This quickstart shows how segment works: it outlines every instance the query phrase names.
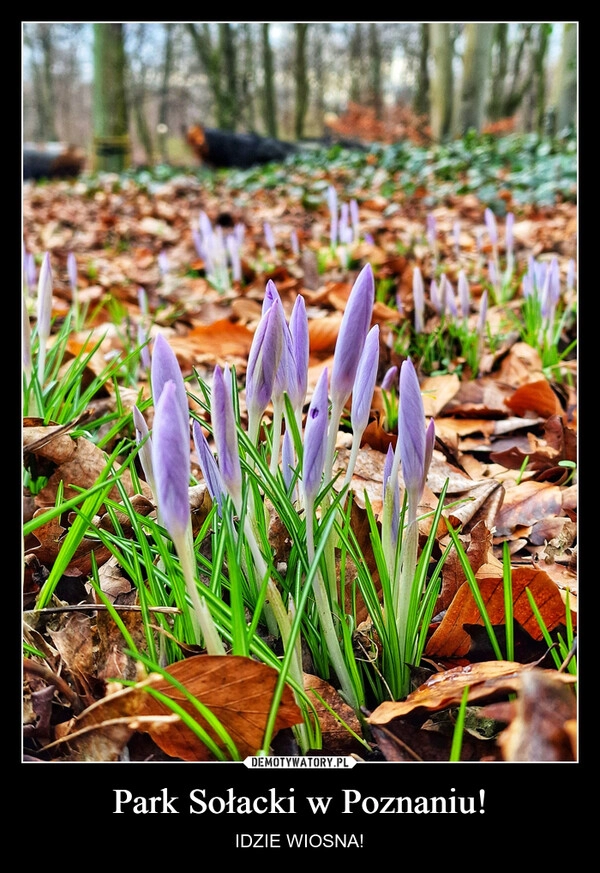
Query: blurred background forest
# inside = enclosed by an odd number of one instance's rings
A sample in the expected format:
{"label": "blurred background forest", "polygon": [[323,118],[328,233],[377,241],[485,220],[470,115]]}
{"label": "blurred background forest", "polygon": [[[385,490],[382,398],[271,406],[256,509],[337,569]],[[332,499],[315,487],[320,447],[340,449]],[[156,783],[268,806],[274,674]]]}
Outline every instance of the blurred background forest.
{"label": "blurred background forest", "polygon": [[472,129],[478,132],[532,132],[555,135],[575,128],[577,103],[577,23],[436,22],[22,22],[23,139],[25,143],[62,142],[84,149],[89,169],[115,168],[102,165],[102,155],[120,149],[123,164],[195,164],[185,133],[194,125],[238,132],[248,132],[293,142],[343,137],[362,142],[395,142],[405,139],[421,144],[459,138]]}

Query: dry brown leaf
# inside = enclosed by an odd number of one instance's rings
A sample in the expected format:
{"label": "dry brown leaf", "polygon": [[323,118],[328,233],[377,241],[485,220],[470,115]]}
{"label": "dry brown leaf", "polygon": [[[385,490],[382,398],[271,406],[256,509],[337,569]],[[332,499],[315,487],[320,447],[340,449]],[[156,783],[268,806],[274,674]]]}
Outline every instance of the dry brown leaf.
{"label": "dry brown leaf", "polygon": [[[565,622],[565,605],[559,591],[545,571],[528,568],[515,568],[512,572],[513,606],[514,620],[535,640],[543,640],[543,635],[530,605],[526,591],[527,587],[535,601],[549,633]],[[483,621],[467,581],[458,590],[444,617],[426,645],[425,654],[432,658],[459,658],[468,655],[472,640],[464,625],[483,625]],[[478,584],[486,610],[492,625],[504,625],[505,619],[503,581],[502,574],[495,577],[478,578]],[[576,616],[572,610],[572,617],[575,624]]]}
{"label": "dry brown leaf", "polygon": [[[385,701],[372,712],[367,720],[369,724],[384,725],[397,718],[402,718],[417,712],[436,711],[460,704],[465,687],[469,686],[468,703],[484,700],[495,694],[505,694],[519,689],[523,674],[533,669],[532,665],[523,665],[517,662],[497,660],[478,663],[454,668],[434,674],[414,692],[410,693],[404,701]],[[562,682],[571,683],[575,681],[574,677],[553,671],[540,671],[563,677]]]}
{"label": "dry brown leaf", "polygon": [[308,324],[309,332],[309,344],[311,354],[319,354],[332,353],[336,343],[342,318],[341,314],[335,314],[321,318],[310,319]]}
{"label": "dry brown leaf", "polygon": [[529,383],[518,388],[504,403],[517,415],[522,416],[532,413],[548,418],[553,415],[561,416],[563,412],[558,398],[546,380],[542,379],[538,381]]}
{"label": "dry brown leaf", "polygon": [[[255,754],[262,746],[266,724],[278,675],[276,669],[249,658],[229,655],[223,656],[197,655],[171,665],[167,671],[215,715],[229,734],[242,757]],[[148,731],[157,745],[170,756],[188,761],[210,760],[212,756],[208,749],[179,718],[176,723]],[[204,720],[192,703],[167,680],[162,679],[152,686],[174,700],[205,728],[219,746],[225,748],[211,727]],[[275,732],[301,722],[302,716],[291,689],[286,685],[277,714]],[[172,712],[168,706],[148,695],[140,707],[139,714],[147,716],[166,715]]]}
{"label": "dry brown leaf", "polygon": [[[235,356],[244,357],[248,355],[252,342],[254,334],[249,328],[242,324],[226,319],[222,319],[207,325],[198,325],[191,329],[185,338],[178,341],[194,350],[199,350],[203,355],[210,354],[219,359]],[[176,349],[177,343],[171,343]]]}
{"label": "dry brown leaf", "polygon": [[496,537],[509,536],[518,526],[530,526],[542,518],[562,514],[562,495],[560,487],[547,482],[523,481],[518,485],[506,487],[503,504],[496,518]]}
{"label": "dry brown leaf", "polygon": [[[362,729],[359,721],[351,707],[343,701],[338,692],[327,682],[314,675],[304,673],[304,684],[305,690],[314,703],[322,734],[322,753],[339,754],[353,754],[351,753],[365,750],[352,736],[339,719],[340,719],[354,731],[358,736],[362,736]],[[334,711],[339,718],[334,716],[330,710]]]}

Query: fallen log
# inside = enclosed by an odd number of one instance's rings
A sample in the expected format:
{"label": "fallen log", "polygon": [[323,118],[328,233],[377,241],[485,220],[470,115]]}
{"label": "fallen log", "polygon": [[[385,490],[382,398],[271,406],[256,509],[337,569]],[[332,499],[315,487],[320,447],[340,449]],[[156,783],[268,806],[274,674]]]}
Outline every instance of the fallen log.
{"label": "fallen log", "polygon": [[23,148],[23,181],[32,180],[37,181],[43,179],[76,178],[82,171],[85,165],[85,155],[82,149],[62,143],[48,143],[38,144],[26,143]]}
{"label": "fallen log", "polygon": [[275,162],[282,162],[289,155],[296,151],[294,144],[267,137],[260,136],[254,133],[238,133],[194,125],[187,130],[187,141],[194,153],[201,162],[212,168],[230,168],[247,169],[253,166]]}

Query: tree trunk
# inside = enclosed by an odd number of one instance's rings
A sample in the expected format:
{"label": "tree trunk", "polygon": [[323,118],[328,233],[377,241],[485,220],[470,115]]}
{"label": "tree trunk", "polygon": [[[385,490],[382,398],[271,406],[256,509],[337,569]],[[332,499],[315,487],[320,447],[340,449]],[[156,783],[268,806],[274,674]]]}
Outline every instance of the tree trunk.
{"label": "tree trunk", "polygon": [[431,85],[431,123],[433,139],[438,142],[442,142],[450,138],[452,127],[453,81],[452,63],[453,47],[450,32],[450,24],[446,22],[433,22],[428,24],[430,29],[430,40],[434,64]]}
{"label": "tree trunk", "polygon": [[307,72],[306,49],[306,39],[308,27],[308,23],[295,23],[296,43],[295,66],[296,97],[295,110],[295,123],[294,128],[296,140],[300,140],[304,134],[304,128],[309,98],[309,85]]}
{"label": "tree trunk", "polygon": [[237,76],[236,53],[234,33],[229,22],[219,23],[219,45],[222,71],[221,84],[220,127],[225,130],[236,131],[238,103],[237,96]]}
{"label": "tree trunk", "polygon": [[421,39],[421,43],[419,55],[419,63],[416,89],[413,104],[413,109],[417,115],[425,115],[429,113],[430,106],[429,101],[429,96],[430,86],[428,65],[429,53],[429,27],[428,23],[420,23]]}
{"label": "tree trunk", "polygon": [[278,138],[275,94],[273,56],[269,38],[269,23],[262,23],[262,30],[263,65],[264,75],[264,119],[267,135],[276,139]]}
{"label": "tree trunk", "polygon": [[169,121],[169,83],[173,62],[173,23],[164,23],[165,36],[164,56],[158,115],[158,144],[160,156],[163,163],[168,163],[169,159],[168,149]]}
{"label": "tree trunk", "polygon": [[490,53],[494,28],[494,23],[466,23],[465,28],[465,34],[466,42],[463,60],[463,76],[460,103],[458,131],[462,137],[470,128],[480,133],[484,118],[485,95],[489,76],[490,62]]}
{"label": "tree trunk", "polygon": [[383,116],[382,70],[382,54],[378,31],[376,23],[371,22],[369,28],[369,49],[370,71],[370,87],[372,104],[375,110],[375,116],[379,121]]}
{"label": "tree trunk", "polygon": [[120,172],[128,166],[130,159],[130,144],[128,132],[128,118],[125,87],[125,56],[123,34],[123,23],[94,23],[94,92],[93,109],[95,168],[100,171]]}
{"label": "tree trunk", "polygon": [[362,69],[363,47],[362,29],[360,21],[354,24],[351,38],[349,42],[350,91],[349,92],[349,101],[359,104],[362,102]]}
{"label": "tree trunk", "polygon": [[576,123],[577,95],[577,24],[573,22],[568,22],[563,24],[563,36],[561,57],[559,64],[554,92],[554,104],[556,108],[556,132],[558,133]]}

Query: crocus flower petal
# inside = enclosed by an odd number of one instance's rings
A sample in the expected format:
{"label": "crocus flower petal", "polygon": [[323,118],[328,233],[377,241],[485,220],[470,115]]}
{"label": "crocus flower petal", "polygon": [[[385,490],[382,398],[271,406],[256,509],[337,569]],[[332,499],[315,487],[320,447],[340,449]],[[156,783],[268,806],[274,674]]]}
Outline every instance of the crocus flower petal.
{"label": "crocus flower petal", "polygon": [[420,499],[426,459],[426,450],[425,419],[423,402],[418,377],[411,359],[406,359],[400,367],[399,394],[398,441],[400,445],[400,453],[403,477],[409,496],[416,502]]}
{"label": "crocus flower petal", "polygon": [[220,513],[222,506],[223,498],[226,491],[217,463],[208,443],[207,439],[202,428],[198,422],[194,420],[192,425],[194,442],[200,465],[211,499],[217,503]]}
{"label": "crocus flower petal", "polygon": [[158,334],[153,344],[151,367],[151,386],[155,406],[158,402],[165,384],[169,380],[174,382],[180,411],[187,421],[188,415],[188,405],[186,388],[178,361],[173,350],[166,339],[162,334]]}
{"label": "crocus flower petal", "polygon": [[295,376],[295,380],[290,380],[289,392],[291,401],[294,409],[301,409],[304,403],[307,389],[309,358],[309,333],[305,302],[302,296],[298,295],[295,301],[290,318],[289,329],[291,338]]}
{"label": "crocus flower petal", "polygon": [[67,259],[67,269],[69,280],[70,285],[72,290],[75,291],[77,287],[78,277],[77,261],[73,252],[69,252]]}
{"label": "crocus flower petal", "polygon": [[424,312],[425,308],[424,291],[424,285],[422,275],[419,268],[415,267],[413,271],[413,280],[412,284],[414,311],[414,325],[416,333],[422,333],[424,329]]}
{"label": "crocus flower petal", "polygon": [[237,509],[241,506],[242,478],[235,415],[231,390],[231,375],[227,365],[224,370],[215,366],[212,389],[211,412],[214,438],[218,456],[218,465],[222,480]]}
{"label": "crocus flower petal", "polygon": [[156,484],[153,468],[152,451],[152,440],[149,436],[149,432],[147,424],[142,414],[137,405],[134,405],[133,412],[133,419],[136,432],[136,441],[138,445],[142,444],[139,450],[138,455],[146,480],[152,491],[155,499],[157,499]]}
{"label": "crocus flower petal", "polygon": [[167,380],[161,393],[155,412],[152,439],[152,466],[155,478],[157,492],[156,496],[161,519],[175,541],[185,535],[190,519],[189,486],[191,472],[189,430],[181,412],[175,383],[171,380]]}
{"label": "crocus flower petal", "polygon": [[360,358],[371,322],[375,291],[374,277],[371,265],[367,264],[360,272],[352,288],[341,323],[335,348],[331,379],[331,392],[333,401],[341,406],[346,402],[352,390]]}
{"label": "crocus flower petal", "polygon": [[283,347],[284,330],[287,326],[281,302],[278,297],[263,315],[254,335],[249,354],[246,375],[246,403],[250,415],[256,419],[261,416],[269,403],[272,395]]}
{"label": "crocus flower petal", "polygon": [[358,367],[352,393],[351,423],[354,435],[362,435],[368,423],[376,380],[379,360],[379,325],[374,325],[368,333]]}
{"label": "crocus flower petal", "polygon": [[311,400],[305,425],[302,476],[303,489],[307,499],[313,501],[320,487],[325,460],[327,444],[328,414],[328,373],[326,367],[321,374]]}
{"label": "crocus flower petal", "polygon": [[497,230],[496,218],[493,212],[490,208],[486,208],[484,214],[484,218],[488,233],[492,244],[495,245],[498,239]]}
{"label": "crocus flower petal", "polygon": [[383,496],[385,505],[387,495],[391,488],[391,514],[390,523],[393,544],[397,541],[399,529],[400,505],[400,492],[398,478],[393,479],[392,475],[394,464],[394,451],[391,444],[388,447],[384,464],[383,479]]}
{"label": "crocus flower petal", "polygon": [[53,279],[49,252],[46,252],[43,259],[38,280],[37,301],[37,325],[38,335],[43,338],[48,338],[50,334],[51,324],[52,302]]}

